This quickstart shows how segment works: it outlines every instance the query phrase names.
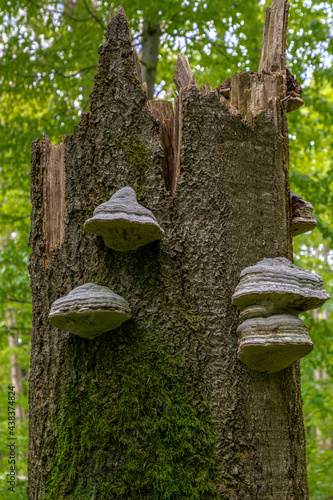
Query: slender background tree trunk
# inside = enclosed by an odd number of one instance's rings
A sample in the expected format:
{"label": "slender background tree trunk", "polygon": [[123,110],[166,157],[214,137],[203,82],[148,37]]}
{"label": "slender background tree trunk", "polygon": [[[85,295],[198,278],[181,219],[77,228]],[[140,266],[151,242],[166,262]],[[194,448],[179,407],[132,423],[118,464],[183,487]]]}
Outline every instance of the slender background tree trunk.
{"label": "slender background tree trunk", "polygon": [[[11,384],[15,389],[15,393],[24,393],[23,381],[22,370],[21,366],[17,363],[17,354],[13,351],[10,357],[11,375]],[[18,421],[18,425],[21,425],[22,421],[26,419],[27,417],[26,413],[23,407],[19,405],[15,405],[15,416]],[[8,343],[9,347],[14,348],[19,348],[18,337],[18,333],[9,333],[8,336]],[[8,315],[7,318],[7,324],[9,332],[10,332],[11,328],[15,323],[13,319]]]}
{"label": "slender background tree trunk", "polygon": [[161,30],[159,24],[152,24],[148,21],[145,21],[143,28],[142,45],[141,62],[142,80],[147,84],[148,94],[148,99],[153,99],[154,90],[154,86],[156,79],[156,74],[158,59],[159,49],[159,45]]}
{"label": "slender background tree trunk", "polygon": [[[149,105],[136,74],[136,65],[123,10],[108,25],[105,44],[99,48],[99,67],[91,97],[91,113],[83,115],[73,134],[65,137],[63,145],[53,147],[46,136],[32,145],[32,254],[30,267],[33,296],[33,326],[30,395],[30,419],[29,498],[146,499],[307,499],[306,464],[298,363],[272,376],[252,371],[236,359],[238,313],[230,300],[242,269],[265,257],[292,257],[290,242],[287,133],[285,111],[280,101],[285,91],[285,76],[261,76],[253,83],[251,75],[234,76],[230,103],[218,91],[199,90],[186,61],[180,58],[174,75],[179,94],[173,117],[168,106]],[[133,318],[118,329],[91,341],[52,328],[47,317],[52,302],[86,281],[108,286],[130,303]],[[84,234],[83,225],[96,206],[127,184],[135,189],[140,203],[152,210],[165,232],[164,240],[126,254],[106,248],[101,237]],[[268,100],[263,108],[250,105],[248,89],[261,87]],[[170,123],[164,128],[163,108]],[[171,158],[173,163],[165,166],[165,158]]]}

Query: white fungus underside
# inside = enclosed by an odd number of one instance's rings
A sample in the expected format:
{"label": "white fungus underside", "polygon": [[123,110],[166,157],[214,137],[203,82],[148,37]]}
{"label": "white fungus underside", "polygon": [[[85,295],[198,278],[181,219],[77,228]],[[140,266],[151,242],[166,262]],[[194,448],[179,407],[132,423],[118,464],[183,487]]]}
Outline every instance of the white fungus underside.
{"label": "white fungus underside", "polygon": [[293,237],[306,232],[311,231],[316,227],[316,219],[296,217],[298,218],[293,218],[292,225],[292,231]]}
{"label": "white fungus underside", "polygon": [[116,215],[104,214],[106,215],[98,214],[100,215],[87,220],[84,227],[85,231],[102,236],[106,246],[118,251],[124,251],[135,250],[152,242],[163,238],[164,232],[156,221],[148,217],[143,217],[131,216],[120,218]]}
{"label": "white fungus underside", "polygon": [[99,309],[94,310],[86,309],[79,309],[81,310],[62,311],[48,315],[52,325],[62,330],[65,330],[84,338],[92,339],[108,331],[116,329],[124,322],[130,319],[131,315],[127,312],[123,310],[111,310],[107,309],[103,310]]}

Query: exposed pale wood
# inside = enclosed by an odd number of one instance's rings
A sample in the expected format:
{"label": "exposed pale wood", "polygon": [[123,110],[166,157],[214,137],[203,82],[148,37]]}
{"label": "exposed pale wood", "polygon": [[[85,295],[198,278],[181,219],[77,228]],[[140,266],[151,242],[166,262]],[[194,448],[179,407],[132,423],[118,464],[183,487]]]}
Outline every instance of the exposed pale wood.
{"label": "exposed pale wood", "polygon": [[149,101],[149,108],[154,117],[159,120],[159,127],[160,141],[163,149],[164,155],[161,162],[164,181],[167,190],[171,191],[175,174],[174,142],[174,115],[172,103],[169,101],[158,100],[154,101]]}
{"label": "exposed pale wood", "polygon": [[135,68],[138,78],[141,84],[143,82],[142,77],[141,66],[139,60],[138,55],[134,47],[133,48],[133,56],[134,60]]}
{"label": "exposed pale wood", "polygon": [[271,7],[268,6],[265,12],[264,23],[262,39],[261,54],[258,71],[260,72],[262,68],[260,67],[262,66],[264,60],[265,62],[268,58],[268,50],[269,44],[268,46],[269,33],[270,21],[271,11]]}
{"label": "exposed pale wood", "polygon": [[173,80],[176,86],[178,93],[180,90],[182,88],[193,86],[199,88],[193,73],[190,67],[187,56],[183,54],[179,54],[177,60],[173,77]]}
{"label": "exposed pale wood", "polygon": [[143,81],[142,88],[146,96],[146,97],[148,101],[148,89],[147,84],[148,83],[144,82]]}
{"label": "exposed pale wood", "polygon": [[174,170],[174,174],[172,180],[171,193],[174,195],[180,175],[180,150],[182,143],[182,118],[183,100],[187,90],[192,87],[199,89],[198,84],[191,69],[187,56],[183,54],[179,54],[177,60],[173,77],[173,80],[176,86],[178,93],[179,94],[174,103],[175,107],[174,130],[174,159],[175,163]]}
{"label": "exposed pale wood", "polygon": [[285,0],[272,0],[271,6],[266,9],[261,52],[261,55],[258,72],[274,72],[284,70],[286,69],[286,60],[285,56],[286,46],[286,34],[289,8],[290,4]]}
{"label": "exposed pale wood", "polygon": [[205,82],[207,83],[205,84],[200,87],[200,91],[202,95],[204,95],[208,94],[211,90],[209,82]]}
{"label": "exposed pale wood", "polygon": [[[254,126],[256,118],[259,114],[268,109],[272,111],[277,128],[283,136],[285,128],[285,121],[283,117],[285,113],[285,107],[281,102],[286,94],[286,79],[285,72],[281,72],[268,74],[258,74],[254,72],[249,72],[245,73],[237,73],[232,76],[230,83],[230,103],[232,106],[231,111],[237,110],[250,125]],[[224,96],[222,87],[220,94]]]}
{"label": "exposed pale wood", "polygon": [[41,167],[43,178],[43,218],[44,240],[45,244],[44,251],[45,261],[47,266],[53,250],[59,246],[62,242],[64,237],[65,225],[64,219],[66,214],[65,189],[65,180],[64,157],[65,148],[63,143],[53,146],[48,136],[44,133],[42,144]]}
{"label": "exposed pale wood", "polygon": [[172,179],[171,192],[172,196],[174,196],[180,175],[180,151],[182,140],[182,91],[179,96],[175,98],[174,103],[174,165],[174,174]]}

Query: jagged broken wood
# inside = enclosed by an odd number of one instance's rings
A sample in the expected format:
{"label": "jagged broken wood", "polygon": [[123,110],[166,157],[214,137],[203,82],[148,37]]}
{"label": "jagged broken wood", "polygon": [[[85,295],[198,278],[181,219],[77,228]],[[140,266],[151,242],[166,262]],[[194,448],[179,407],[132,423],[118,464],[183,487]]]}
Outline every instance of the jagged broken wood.
{"label": "jagged broken wood", "polygon": [[271,5],[266,8],[261,51],[258,73],[272,73],[286,70],[286,33],[287,29],[288,15],[290,4],[284,0],[272,0]]}

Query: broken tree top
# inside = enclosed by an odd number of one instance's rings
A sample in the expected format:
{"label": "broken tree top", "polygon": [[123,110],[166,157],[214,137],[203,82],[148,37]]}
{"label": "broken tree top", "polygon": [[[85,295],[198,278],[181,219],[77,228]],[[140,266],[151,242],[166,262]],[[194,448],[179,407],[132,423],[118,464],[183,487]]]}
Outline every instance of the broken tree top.
{"label": "broken tree top", "polygon": [[[288,0],[272,0],[271,7],[267,7],[265,17],[262,40],[261,55],[258,72],[237,73],[214,90],[222,101],[232,105],[250,125],[254,125],[256,116],[265,110],[271,109],[278,131],[282,126],[281,113],[299,108],[303,103],[300,86],[286,68],[286,36],[289,6]],[[187,58],[184,54],[179,54],[176,65],[173,79],[181,100],[183,91],[192,87],[199,88]],[[137,55],[133,48],[133,68],[140,82],[141,80],[141,73]],[[110,22],[106,35],[107,39],[111,38],[114,32]],[[210,92],[209,83],[199,89],[204,94]],[[117,11],[121,18],[125,20],[125,13],[121,5]],[[290,84],[291,79],[296,84],[291,89]],[[175,138],[175,149],[177,149],[177,138]],[[102,60],[99,65],[104,65]],[[177,113],[177,102],[175,106]],[[177,151],[175,157],[177,162]]]}
{"label": "broken tree top", "polygon": [[288,14],[290,5],[286,0],[272,0],[271,7],[267,7],[265,15],[261,53],[261,56],[259,66],[259,73],[264,72],[269,73],[284,70],[286,69],[286,60],[285,56],[286,48],[286,34],[288,18]]}
{"label": "broken tree top", "polygon": [[[178,93],[173,111],[172,103],[158,100],[147,103],[147,96],[141,83],[140,66],[137,55],[131,43],[128,22],[122,7],[118,7],[118,14],[110,20],[106,32],[106,41],[99,49],[99,62],[93,90],[90,95],[91,113],[82,115],[81,123],[75,128],[76,140],[80,156],[86,144],[83,131],[89,126],[89,116],[104,125],[99,137],[105,136],[110,130],[110,121],[105,121],[104,116],[107,109],[114,129],[110,142],[110,155],[102,157],[104,162],[107,157],[106,167],[110,169],[115,161],[123,164],[116,175],[112,190],[123,187],[124,182],[121,178],[122,168],[131,166],[127,181],[136,191],[146,174],[146,169],[153,156],[158,157],[161,166],[165,186],[174,196],[181,173],[180,161],[183,139],[184,97],[190,91],[200,105],[205,101],[200,97],[208,94],[208,99],[216,99],[216,108],[220,102],[233,115],[238,115],[253,128],[257,119],[262,113],[271,114],[281,139],[287,139],[286,112],[302,105],[300,85],[285,68],[285,38],[287,22],[288,4],[285,0],[273,0],[266,16],[259,72],[248,72],[236,73],[212,91],[208,83],[199,88],[186,56],[180,53],[175,67],[174,80]],[[66,209],[65,196],[65,143],[55,146],[44,136],[42,151],[45,197],[44,203],[46,252],[48,262],[53,251],[63,240],[65,229],[64,222]],[[152,115],[158,120],[160,140],[153,148],[149,132],[152,126]],[[136,146],[143,139],[141,158],[133,160]],[[142,178],[136,179],[134,162],[141,161]],[[162,233],[152,221],[151,231],[157,230],[151,241],[162,237]],[[138,116],[138,127],[132,128],[133,116]],[[54,162],[58,168],[51,172],[51,166]],[[88,159],[85,168],[90,168]],[[95,165],[98,158],[93,158]],[[287,170],[287,159],[284,164]],[[69,135],[66,143],[71,140]]]}
{"label": "broken tree top", "polygon": [[[286,0],[272,0],[272,6],[267,8],[264,26],[260,61],[258,72],[248,72],[236,73],[215,89],[220,101],[226,103],[233,114],[240,113],[250,126],[254,126],[257,116],[266,110],[271,110],[277,128],[283,137],[286,133],[285,113],[299,108],[303,103],[300,86],[296,80],[286,68],[286,35],[289,5]],[[173,79],[181,101],[185,92],[191,87],[199,87],[192,72],[187,57],[183,54],[179,54]],[[207,83],[199,89],[204,96],[210,92],[210,87]]]}

